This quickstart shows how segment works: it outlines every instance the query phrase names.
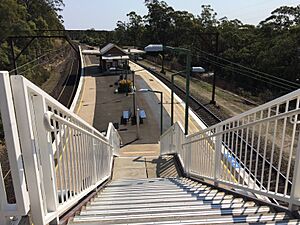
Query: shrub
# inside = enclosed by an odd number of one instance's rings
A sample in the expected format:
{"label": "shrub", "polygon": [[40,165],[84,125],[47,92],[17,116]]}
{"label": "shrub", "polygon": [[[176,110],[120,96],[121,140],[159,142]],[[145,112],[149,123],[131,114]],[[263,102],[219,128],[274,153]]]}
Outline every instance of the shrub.
{"label": "shrub", "polygon": [[127,80],[123,79],[124,80],[120,80],[118,84],[119,85],[118,89],[118,93],[120,93],[131,92],[132,90],[132,82],[131,80]]}

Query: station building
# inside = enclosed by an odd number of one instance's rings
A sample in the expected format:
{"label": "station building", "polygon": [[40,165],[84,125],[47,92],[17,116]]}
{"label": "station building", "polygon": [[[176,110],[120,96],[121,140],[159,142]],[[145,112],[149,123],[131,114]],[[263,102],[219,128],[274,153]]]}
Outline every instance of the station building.
{"label": "station building", "polygon": [[101,71],[118,70],[126,69],[128,64],[129,58],[128,54],[121,48],[118,46],[112,43],[109,43],[104,47],[100,49],[100,67]]}

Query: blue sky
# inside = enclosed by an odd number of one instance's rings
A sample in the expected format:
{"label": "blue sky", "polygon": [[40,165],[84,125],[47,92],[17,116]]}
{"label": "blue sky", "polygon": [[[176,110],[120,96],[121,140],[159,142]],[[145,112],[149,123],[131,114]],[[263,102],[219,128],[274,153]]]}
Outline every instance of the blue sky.
{"label": "blue sky", "polygon": [[[134,11],[141,15],[145,15],[148,11],[144,5],[144,0],[68,0],[64,0],[65,7],[62,13],[65,22],[64,24],[67,29],[86,29],[90,28],[110,30],[114,29],[117,21],[119,20],[123,21],[127,21],[126,14],[132,11]],[[244,23],[257,24],[262,20],[268,17],[273,10],[278,7],[284,5],[294,6],[300,4],[300,0],[297,1],[293,0],[239,0],[212,0],[208,1],[190,0],[164,0],[176,10],[187,10],[195,15],[199,15],[201,11],[201,5],[206,4],[210,4],[214,10],[218,13],[218,18],[226,16],[230,19],[239,19]]]}

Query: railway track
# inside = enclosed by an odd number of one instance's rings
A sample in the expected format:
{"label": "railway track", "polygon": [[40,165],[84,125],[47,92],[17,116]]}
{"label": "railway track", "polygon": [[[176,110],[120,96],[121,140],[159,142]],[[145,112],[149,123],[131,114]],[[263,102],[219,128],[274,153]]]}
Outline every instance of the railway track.
{"label": "railway track", "polygon": [[[215,113],[211,109],[207,107],[197,99],[193,96],[190,96],[190,100],[189,104],[192,109],[196,112],[201,121],[208,127],[218,123],[222,121],[222,119]],[[151,70],[145,66],[139,63],[137,63],[137,64],[150,72],[160,80],[168,87],[171,89],[172,84],[170,80],[166,77],[155,71]],[[176,93],[181,99],[185,99],[186,91],[177,85],[175,83],[174,85],[174,93]]]}
{"label": "railway track", "polygon": [[80,63],[77,57],[75,55],[72,60],[71,65],[68,76],[67,77],[65,80],[62,85],[62,88],[57,98],[57,100],[67,107],[69,108],[71,105],[76,92],[78,83],[80,78]]}
{"label": "railway track", "polygon": [[[234,162],[245,168],[245,170],[255,182],[257,186],[263,190],[269,187],[269,190],[280,193],[284,193],[286,188],[286,193],[289,194],[291,187],[291,181],[287,179],[283,172],[279,171],[270,163],[270,159],[263,156],[267,154],[263,150],[257,148],[257,144],[253,141],[251,144],[251,138],[247,138],[246,135],[238,131],[231,133],[231,137],[223,138],[223,144],[234,159]],[[202,121],[209,127],[222,121],[220,117],[193,96],[190,96],[190,106]],[[139,63],[137,64],[150,72],[160,80],[171,89],[171,82],[168,78],[161,74],[148,68]],[[230,170],[241,185],[243,181],[238,176],[235,171],[236,164],[232,164],[232,159],[226,159],[224,155],[223,155],[228,167],[230,167]],[[184,90],[174,83],[174,91],[181,99],[185,99],[185,90]],[[278,183],[278,188],[276,189],[275,184]],[[247,135],[252,136],[252,133]],[[272,200],[276,203],[276,200]]]}

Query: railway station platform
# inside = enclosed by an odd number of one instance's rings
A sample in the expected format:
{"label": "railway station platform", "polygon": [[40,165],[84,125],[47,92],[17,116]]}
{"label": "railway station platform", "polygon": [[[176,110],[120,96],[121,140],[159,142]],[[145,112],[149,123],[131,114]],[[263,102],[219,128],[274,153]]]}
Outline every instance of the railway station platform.
{"label": "railway station platform", "polygon": [[[127,110],[133,111],[133,96],[129,94],[128,96],[121,94],[115,94],[114,91],[116,87],[114,84],[118,79],[120,75],[102,76],[97,70],[96,65],[91,62],[96,60],[91,56],[84,56],[85,66],[85,72],[83,90],[76,113],[90,124],[94,124],[100,131],[105,131],[109,122],[112,121],[119,124],[120,128],[119,130],[122,137],[125,141],[123,144],[127,144],[131,142],[137,144],[153,144],[158,143],[159,138],[160,116],[160,98],[159,94],[151,93],[136,93],[137,102],[137,106],[146,112],[147,117],[140,126],[140,140],[136,140],[136,126],[129,123],[125,126],[120,124],[120,118],[122,111]],[[137,90],[142,89],[149,89],[163,92],[163,131],[167,130],[170,126],[171,102],[171,92],[169,88],[149,72],[133,62],[130,62],[131,71],[137,71],[135,74],[135,85]],[[174,93],[174,122],[177,121],[184,125],[184,113],[185,103]],[[191,109],[189,115],[189,134],[194,133],[206,127],[199,119]]]}
{"label": "railway station platform", "polygon": [[[136,125],[132,125],[130,121],[125,125],[120,123],[120,118],[123,110],[128,110],[133,112],[133,96],[124,94],[115,94],[114,91],[116,87],[115,83],[119,80],[119,75],[102,75],[97,68],[97,57],[92,55],[84,55],[84,81],[82,89],[82,93],[75,111],[84,120],[95,127],[101,132],[105,133],[108,126],[109,122],[118,123],[119,128],[118,130],[123,142],[123,146],[120,151],[120,157],[116,159],[113,178],[132,178],[137,177],[144,178],[160,176],[162,173],[159,168],[163,167],[161,163],[172,162],[167,172],[178,176],[178,169],[173,159],[166,159],[159,157],[160,117],[160,95],[153,93],[142,93],[136,92],[136,101],[137,107],[145,111],[147,117],[139,127],[139,138],[137,138],[137,129]],[[170,122],[171,106],[171,92],[169,88],[149,72],[137,64],[130,62],[130,69],[135,72],[135,84],[136,90],[143,89],[149,89],[163,92],[163,131],[165,131],[171,126]],[[184,125],[184,115],[185,103],[174,93],[174,122],[179,122]],[[190,109],[189,122],[189,133],[194,133],[206,127]],[[128,79],[132,79],[131,75],[128,75]]]}

